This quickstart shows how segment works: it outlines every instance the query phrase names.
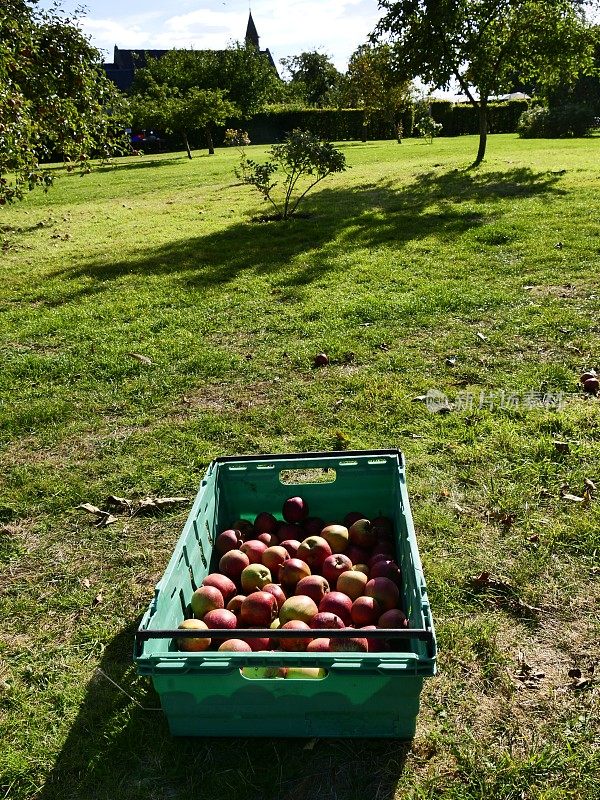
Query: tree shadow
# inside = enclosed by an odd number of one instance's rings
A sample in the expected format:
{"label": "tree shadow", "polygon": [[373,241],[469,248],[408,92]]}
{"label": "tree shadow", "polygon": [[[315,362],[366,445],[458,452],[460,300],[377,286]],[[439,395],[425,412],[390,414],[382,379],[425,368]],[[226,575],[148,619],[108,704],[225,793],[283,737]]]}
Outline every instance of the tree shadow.
{"label": "tree shadow", "polygon": [[379,246],[400,250],[408,243],[436,235],[452,240],[497,218],[486,205],[490,201],[507,198],[524,199],[537,196],[550,198],[565,193],[558,185],[559,177],[548,172],[538,173],[524,167],[501,172],[466,173],[462,171],[439,172],[433,171],[417,175],[406,186],[396,187],[391,181],[363,184],[348,188],[325,188],[308,199],[302,210],[310,212],[306,218],[293,218],[284,222],[243,220],[210,234],[186,238],[157,247],[137,250],[121,260],[109,259],[83,262],[76,267],[58,272],[53,276],[90,279],[104,291],[112,281],[128,274],[171,275],[185,285],[207,289],[233,280],[243,271],[248,270],[260,275],[273,275],[275,285],[287,287],[312,283],[338,267],[339,259],[354,248],[371,248]]}
{"label": "tree shadow", "polygon": [[[159,158],[154,155],[145,155],[139,156],[137,160],[128,161],[110,162],[101,164],[94,168],[94,172],[100,173],[115,172],[119,172],[144,168],[155,168],[165,166],[170,166],[175,162],[187,160],[185,153]],[[133,158],[133,156],[127,156],[127,158]]]}
{"label": "tree shadow", "polygon": [[78,715],[37,800],[147,800],[150,796],[175,800],[213,800],[226,797],[230,800],[359,800],[372,796],[382,800],[393,800],[411,743],[394,739],[326,739],[318,740],[276,738],[175,738],[170,735],[164,714],[159,710],[144,710],[107,680],[103,673],[127,690],[144,708],[157,709],[160,703],[153,690],[141,691],[132,662],[132,642],[139,620],[122,630],[106,647],[99,665],[100,672],[89,682]]}

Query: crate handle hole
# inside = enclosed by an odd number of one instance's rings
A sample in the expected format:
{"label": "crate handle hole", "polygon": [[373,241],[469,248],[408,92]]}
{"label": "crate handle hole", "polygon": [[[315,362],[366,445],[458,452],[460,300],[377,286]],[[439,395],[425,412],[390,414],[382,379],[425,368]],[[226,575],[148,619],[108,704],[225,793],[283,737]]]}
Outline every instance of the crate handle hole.
{"label": "crate handle hole", "polygon": [[307,468],[285,469],[280,471],[279,479],[282,484],[287,486],[307,484],[314,484],[333,483],[336,479],[336,470],[327,467],[325,468]]}
{"label": "crate handle hole", "polygon": [[247,680],[259,680],[263,681],[282,680],[300,680],[305,681],[324,680],[328,675],[328,670],[323,668],[307,667],[276,667],[278,666],[266,667],[263,666],[257,667],[248,666],[240,668],[240,675]]}

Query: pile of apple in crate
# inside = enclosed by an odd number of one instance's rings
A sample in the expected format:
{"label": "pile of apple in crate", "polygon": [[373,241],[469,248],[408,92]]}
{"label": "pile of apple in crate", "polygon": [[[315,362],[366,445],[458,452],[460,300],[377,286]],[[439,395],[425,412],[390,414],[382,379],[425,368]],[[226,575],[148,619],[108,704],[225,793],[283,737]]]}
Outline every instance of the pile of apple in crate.
{"label": "pile of apple in crate", "polygon": [[[207,575],[191,597],[192,618],[185,619],[179,627],[199,630],[231,630],[231,638],[214,640],[206,636],[178,638],[178,649],[188,651],[214,650],[239,652],[281,650],[292,652],[371,652],[403,648],[399,640],[369,637],[369,630],[407,628],[409,623],[402,607],[402,573],[396,561],[393,524],[387,516],[368,519],[358,511],[350,511],[341,522],[331,523],[310,515],[307,502],[302,497],[292,497],[283,502],[283,522],[266,512],[259,513],[253,523],[240,519],[218,535],[214,546],[219,557],[218,571]],[[254,638],[244,637],[244,628],[280,628],[297,631],[297,636]],[[356,629],[356,637],[323,639],[319,630]],[[286,678],[286,667],[279,667],[269,676]]]}

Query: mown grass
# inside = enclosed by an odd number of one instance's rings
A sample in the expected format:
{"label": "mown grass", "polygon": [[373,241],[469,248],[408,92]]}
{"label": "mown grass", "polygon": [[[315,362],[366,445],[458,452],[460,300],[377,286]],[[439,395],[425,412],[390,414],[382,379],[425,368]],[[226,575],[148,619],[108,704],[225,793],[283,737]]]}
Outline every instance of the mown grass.
{"label": "mown grass", "polygon": [[[2,210],[0,315],[0,526],[2,643],[0,653],[1,774],[6,798],[133,800],[139,798],[444,798],[448,800],[594,798],[600,793],[598,742],[598,591],[599,504],[563,500],[561,485],[581,495],[585,477],[599,482],[599,405],[578,389],[579,370],[599,365],[599,298],[598,139],[543,143],[496,135],[483,168],[466,170],[474,145],[472,138],[437,139],[431,147],[416,141],[343,145],[351,169],[330,179],[306,202],[307,217],[283,223],[252,221],[266,208],[232,176],[237,154],[227,150],[189,160],[174,154],[125,160],[84,177],[61,177],[48,195],[31,195],[21,206]],[[96,671],[98,667],[147,709],[158,700],[131,666],[132,635],[183,524],[185,510],[155,519],[133,518],[99,530],[75,506],[86,501],[101,505],[105,496],[194,495],[207,463],[218,454],[400,446],[406,454],[412,507],[440,643],[439,676],[427,682],[414,742],[320,741],[310,750],[299,740],[171,740],[161,712],[143,710]],[[434,415],[415,399],[434,387],[455,402],[470,391],[475,407]],[[508,597],[474,589],[470,577],[484,571],[504,580],[514,592]],[[528,392],[563,394],[563,407],[526,407]],[[325,350],[332,362],[325,370],[312,369],[313,354]],[[526,680],[519,666],[519,653],[542,677]],[[577,689],[567,671],[576,666],[589,681]],[[519,404],[502,408],[500,392],[518,397]],[[149,356],[149,366],[127,354]]]}

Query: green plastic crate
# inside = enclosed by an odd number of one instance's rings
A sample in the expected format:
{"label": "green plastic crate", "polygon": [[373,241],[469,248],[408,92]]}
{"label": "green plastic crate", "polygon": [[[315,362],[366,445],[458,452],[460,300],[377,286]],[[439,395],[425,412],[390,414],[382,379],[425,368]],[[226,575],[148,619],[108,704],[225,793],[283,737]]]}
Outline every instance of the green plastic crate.
{"label": "green plastic crate", "polygon": [[[436,673],[436,639],[407,494],[403,456],[398,449],[336,453],[312,453],[218,458],[210,464],[166,571],[156,587],[154,599],[141,622],[136,639],[135,659],[139,673],[151,677],[174,736],[388,737],[411,738],[414,734],[423,679]],[[188,613],[191,595],[210,571],[215,571],[219,558],[212,556],[213,543],[219,532],[241,517],[252,521],[259,511],[271,511],[279,520],[284,499],[299,494],[309,502],[310,514],[330,521],[341,520],[348,511],[358,510],[370,517],[385,515],[394,519],[398,560],[403,572],[403,607],[410,620],[411,638],[405,641],[405,652],[359,653],[228,653],[213,651],[186,653],[178,651],[172,637],[155,632],[175,629]],[[246,678],[240,671],[243,666],[309,666],[325,668],[326,676],[321,679]]]}

